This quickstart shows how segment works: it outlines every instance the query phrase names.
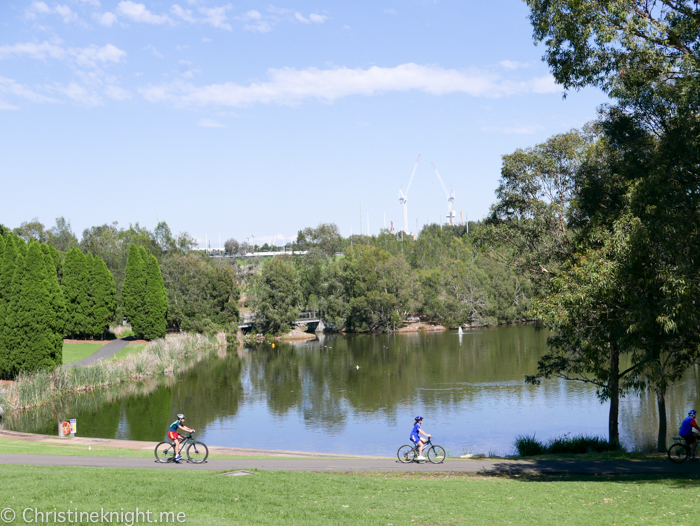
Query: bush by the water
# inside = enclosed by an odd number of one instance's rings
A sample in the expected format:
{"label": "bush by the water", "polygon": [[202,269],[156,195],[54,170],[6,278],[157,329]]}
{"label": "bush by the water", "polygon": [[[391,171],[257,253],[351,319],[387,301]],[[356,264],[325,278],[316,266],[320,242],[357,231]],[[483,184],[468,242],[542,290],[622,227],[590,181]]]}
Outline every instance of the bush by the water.
{"label": "bush by the water", "polygon": [[518,435],[515,440],[514,445],[517,452],[518,456],[532,456],[546,454],[575,454],[598,453],[620,451],[625,451],[621,445],[611,443],[602,437],[586,435],[583,434],[574,436],[565,435],[552,438],[545,444],[536,439],[534,433],[532,436],[526,435]]}
{"label": "bush by the water", "polygon": [[536,439],[534,433],[532,436],[526,435],[518,435],[515,440],[514,444],[519,456],[530,456],[545,454],[545,447],[541,442]]}

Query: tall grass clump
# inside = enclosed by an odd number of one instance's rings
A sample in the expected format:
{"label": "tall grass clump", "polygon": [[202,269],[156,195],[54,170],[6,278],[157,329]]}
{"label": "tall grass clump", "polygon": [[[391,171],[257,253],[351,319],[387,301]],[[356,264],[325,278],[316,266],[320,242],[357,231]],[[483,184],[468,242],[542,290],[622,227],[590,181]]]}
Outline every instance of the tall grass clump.
{"label": "tall grass clump", "polygon": [[141,352],[128,355],[121,359],[111,361],[105,360],[85,367],[65,368],[61,366],[50,372],[41,371],[31,374],[20,374],[14,383],[0,390],[0,406],[4,409],[6,414],[17,410],[38,407],[55,400],[67,394],[89,391],[99,387],[118,385],[124,382],[136,381],[161,375],[176,375],[188,369],[203,359],[216,353],[220,346],[226,344],[225,334],[221,333],[214,336],[205,336],[198,334],[182,334],[171,338],[155,340],[146,345]]}
{"label": "tall grass clump", "polygon": [[582,434],[573,436],[567,434],[549,439],[546,444],[536,440],[534,433],[532,436],[524,435],[517,436],[515,440],[514,445],[518,455],[522,457],[549,454],[556,454],[563,455],[614,452],[625,452],[624,448],[618,444],[612,444],[606,439],[601,437]]}
{"label": "tall grass clump", "polygon": [[624,448],[618,444],[612,444],[607,439],[597,436],[579,434],[581,435],[571,436],[565,435],[553,438],[549,440],[546,448],[546,452],[552,454],[579,454],[624,451]]}
{"label": "tall grass clump", "polygon": [[532,436],[526,435],[520,435],[516,436],[514,446],[519,456],[531,456],[540,455],[545,453],[545,445],[536,438],[534,433]]}

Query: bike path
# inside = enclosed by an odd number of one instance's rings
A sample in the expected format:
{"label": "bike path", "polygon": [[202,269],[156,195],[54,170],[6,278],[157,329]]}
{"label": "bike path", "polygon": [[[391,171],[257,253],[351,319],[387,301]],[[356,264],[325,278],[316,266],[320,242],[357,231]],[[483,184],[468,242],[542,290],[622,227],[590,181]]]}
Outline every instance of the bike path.
{"label": "bike path", "polygon": [[151,469],[227,471],[245,470],[286,471],[338,471],[342,472],[363,471],[444,472],[457,472],[512,475],[517,474],[562,474],[609,475],[672,474],[692,473],[700,471],[700,465],[690,462],[678,465],[665,461],[520,461],[482,459],[478,460],[447,460],[442,464],[418,463],[402,464],[395,459],[383,458],[303,458],[223,459],[211,458],[201,465],[183,461],[179,463],[157,463],[155,459],[126,457],[109,457],[0,453],[0,464],[35,465],[66,467],[70,466]]}
{"label": "bike path", "polygon": [[114,355],[128,345],[135,338],[131,337],[127,337],[114,340],[100,348],[96,352],[80,361],[64,365],[65,368],[70,368],[86,366],[110,357]]}

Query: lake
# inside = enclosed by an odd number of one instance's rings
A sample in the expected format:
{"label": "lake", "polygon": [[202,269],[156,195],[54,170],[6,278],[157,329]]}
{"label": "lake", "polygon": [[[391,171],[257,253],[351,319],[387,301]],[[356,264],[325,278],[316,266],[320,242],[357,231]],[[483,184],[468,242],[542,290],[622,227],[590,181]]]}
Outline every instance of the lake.
{"label": "lake", "polygon": [[[515,325],[468,331],[462,337],[455,332],[372,335],[321,335],[316,341],[253,345],[201,363],[178,378],[75,396],[53,407],[26,413],[4,422],[5,429],[50,434],[57,434],[56,418],[77,418],[79,436],[158,441],[164,439],[166,429],[178,412],[186,413],[188,425],[198,430],[198,438],[210,445],[393,456],[400,445],[407,443],[415,415],[424,416],[423,428],[453,455],[465,452],[511,454],[515,435],[535,433],[539,439],[578,433],[607,436],[608,404],[600,404],[591,385],[561,380],[544,381],[539,387],[525,384],[524,375],[536,373],[537,362],[546,349],[546,332],[538,332],[530,325]],[[620,407],[621,441],[628,447],[641,447],[655,442],[658,417],[653,393],[623,398]],[[669,436],[677,434],[677,426],[690,408],[700,408],[697,386],[700,373],[697,367],[667,393]]]}

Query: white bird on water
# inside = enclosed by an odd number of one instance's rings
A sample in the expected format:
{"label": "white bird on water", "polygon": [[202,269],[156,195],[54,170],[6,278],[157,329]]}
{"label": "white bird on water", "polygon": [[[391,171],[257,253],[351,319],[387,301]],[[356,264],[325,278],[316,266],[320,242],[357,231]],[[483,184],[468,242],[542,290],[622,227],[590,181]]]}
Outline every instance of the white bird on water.
{"label": "white bird on water", "polygon": [[358,369],[359,371],[360,366],[358,365],[357,364],[356,369]]}

